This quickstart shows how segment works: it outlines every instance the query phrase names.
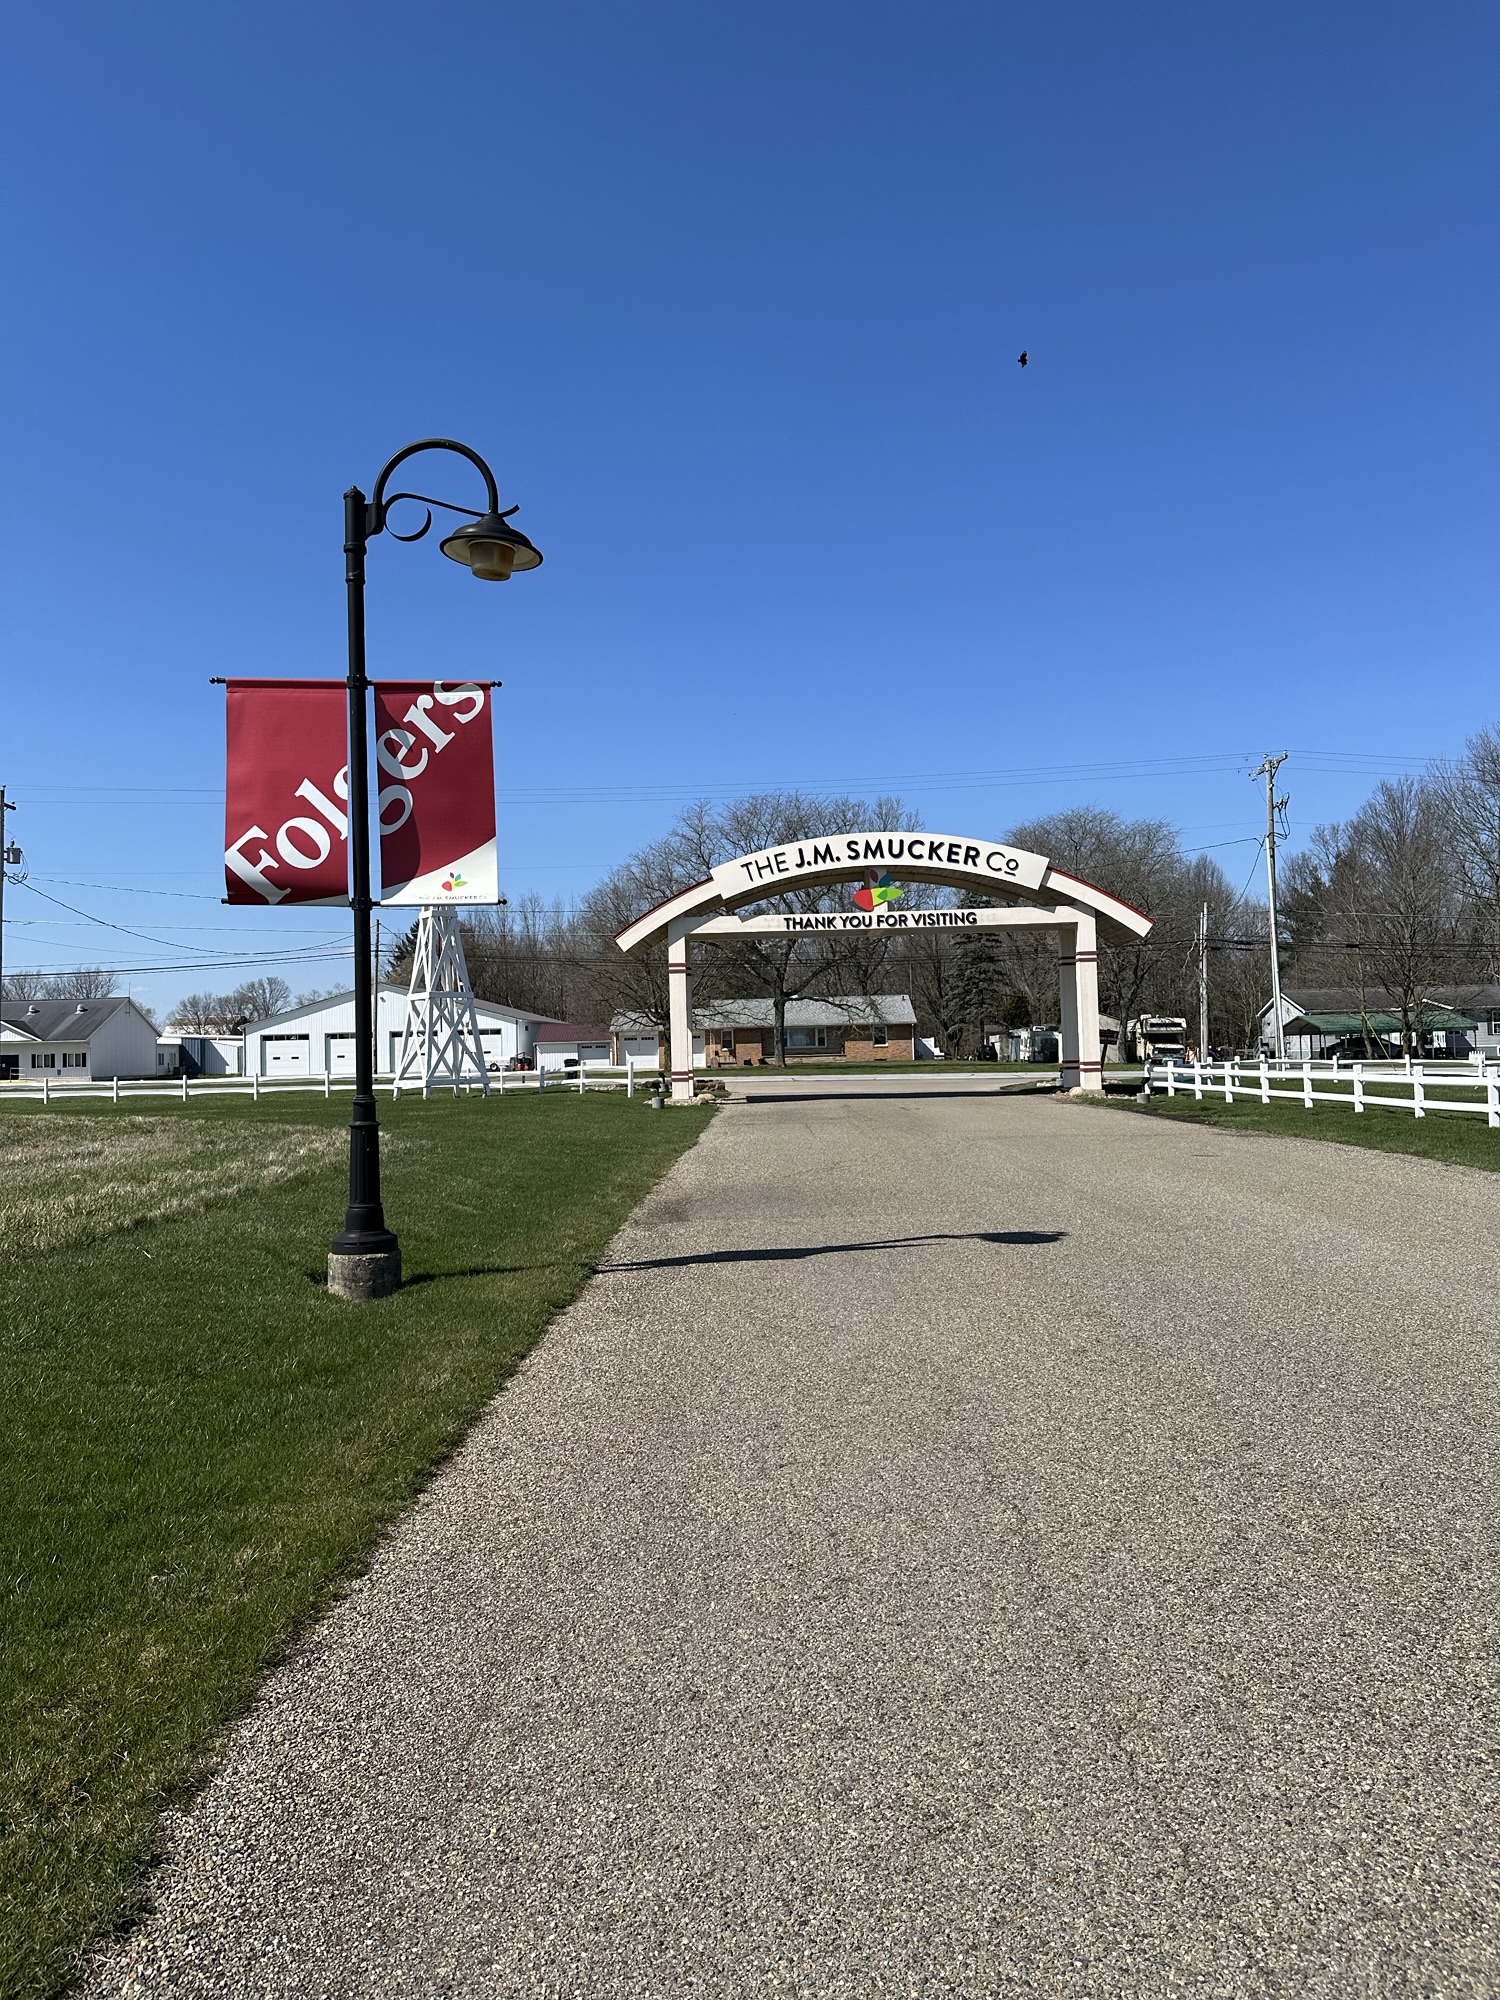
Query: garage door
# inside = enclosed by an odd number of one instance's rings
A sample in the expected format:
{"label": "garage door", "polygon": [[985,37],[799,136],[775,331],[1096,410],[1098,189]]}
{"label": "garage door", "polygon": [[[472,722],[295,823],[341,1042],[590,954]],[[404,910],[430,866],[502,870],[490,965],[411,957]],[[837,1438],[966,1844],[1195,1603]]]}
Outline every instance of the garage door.
{"label": "garage door", "polygon": [[310,1037],[306,1035],[268,1035],[261,1036],[262,1074],[266,1076],[291,1075],[311,1075]]}
{"label": "garage door", "polygon": [[503,1069],[506,1059],[505,1038],[502,1031],[481,1031],[480,1039],[484,1054],[486,1067],[490,1072],[497,1073]]}
{"label": "garage door", "polygon": [[350,1076],[356,1072],[356,1038],[353,1032],[329,1034],[326,1038],[327,1050],[327,1071],[332,1076]]}

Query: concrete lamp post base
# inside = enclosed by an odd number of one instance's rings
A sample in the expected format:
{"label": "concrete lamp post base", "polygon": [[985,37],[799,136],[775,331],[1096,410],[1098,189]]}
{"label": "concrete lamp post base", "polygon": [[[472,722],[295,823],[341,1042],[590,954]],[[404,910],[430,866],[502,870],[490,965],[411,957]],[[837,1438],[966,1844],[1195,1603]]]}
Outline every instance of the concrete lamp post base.
{"label": "concrete lamp post base", "polygon": [[350,1302],[364,1303],[390,1295],[400,1287],[402,1272],[402,1260],[399,1248],[388,1252],[350,1254],[330,1251],[328,1258],[328,1289],[331,1294]]}

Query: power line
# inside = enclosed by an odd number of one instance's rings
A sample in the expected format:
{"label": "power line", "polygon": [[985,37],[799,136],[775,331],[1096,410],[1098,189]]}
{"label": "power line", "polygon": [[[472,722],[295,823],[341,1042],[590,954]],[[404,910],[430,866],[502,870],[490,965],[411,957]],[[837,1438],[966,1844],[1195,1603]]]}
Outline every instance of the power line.
{"label": "power line", "polygon": [[27,888],[30,892],[86,921],[150,943],[154,943],[169,949],[177,948],[200,949],[191,945],[184,946],[174,941],[165,940],[112,922],[80,909],[37,887],[33,882],[27,881],[19,885]]}
{"label": "power line", "polygon": [[[347,961],[352,957],[352,950],[347,946],[340,951],[290,952],[286,951],[222,958],[143,965],[109,965],[90,968],[112,976],[123,976],[232,969],[261,965],[273,966],[284,964],[295,966]],[[14,969],[45,977],[64,976],[79,968],[62,965],[41,965]]]}

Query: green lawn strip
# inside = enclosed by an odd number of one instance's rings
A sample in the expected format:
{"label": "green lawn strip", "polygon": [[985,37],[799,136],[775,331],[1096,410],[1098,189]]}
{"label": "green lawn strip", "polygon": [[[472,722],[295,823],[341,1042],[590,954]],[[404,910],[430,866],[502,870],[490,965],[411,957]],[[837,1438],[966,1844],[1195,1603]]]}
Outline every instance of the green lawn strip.
{"label": "green lawn strip", "polygon": [[[269,1663],[365,1559],[377,1530],[400,1511],[580,1284],[629,1210],[703,1128],[702,1116],[651,1117],[639,1099],[539,1097],[381,1105],[389,1144],[384,1195],[410,1280],[394,1298],[361,1308],[335,1300],[318,1281],[344,1205],[344,1156],[236,1195],[227,1203],[141,1225],[0,1270],[0,1386],[5,1412],[0,1519],[5,1646],[0,1662],[0,1994],[31,1997],[57,1991],[87,1940],[128,1913],[154,1848],[156,1815],[201,1779],[214,1733],[244,1707]],[[200,1153],[204,1120],[251,1159],[296,1124],[321,1137],[348,1119],[348,1103],[282,1097],[262,1105],[220,1099],[156,1109]]]}
{"label": "green lawn strip", "polygon": [[1267,1105],[1238,1098],[1227,1107],[1221,1097],[1197,1102],[1190,1096],[1169,1099],[1157,1093],[1148,1106],[1129,1098],[1109,1097],[1108,1106],[1139,1115],[1358,1146],[1389,1152],[1403,1153],[1500,1172],[1500,1130],[1492,1130],[1483,1116],[1438,1113],[1419,1120],[1409,1111],[1372,1110],[1362,1113],[1318,1101],[1310,1110],[1299,1103],[1280,1101]]}

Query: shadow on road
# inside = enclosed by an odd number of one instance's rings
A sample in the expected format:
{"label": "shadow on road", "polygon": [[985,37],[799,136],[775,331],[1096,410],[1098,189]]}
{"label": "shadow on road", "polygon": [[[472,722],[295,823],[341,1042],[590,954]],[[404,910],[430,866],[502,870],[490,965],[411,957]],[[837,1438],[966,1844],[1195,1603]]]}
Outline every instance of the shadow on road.
{"label": "shadow on road", "polygon": [[834,1254],[892,1250],[943,1242],[975,1242],[1025,1246],[1044,1245],[1062,1240],[1068,1232],[1060,1231],[1015,1230],[1011,1231],[938,1233],[900,1238],[809,1246],[795,1246],[726,1250],[600,1265],[595,1268],[601,1274],[701,1265],[778,1261],[793,1261]]}

